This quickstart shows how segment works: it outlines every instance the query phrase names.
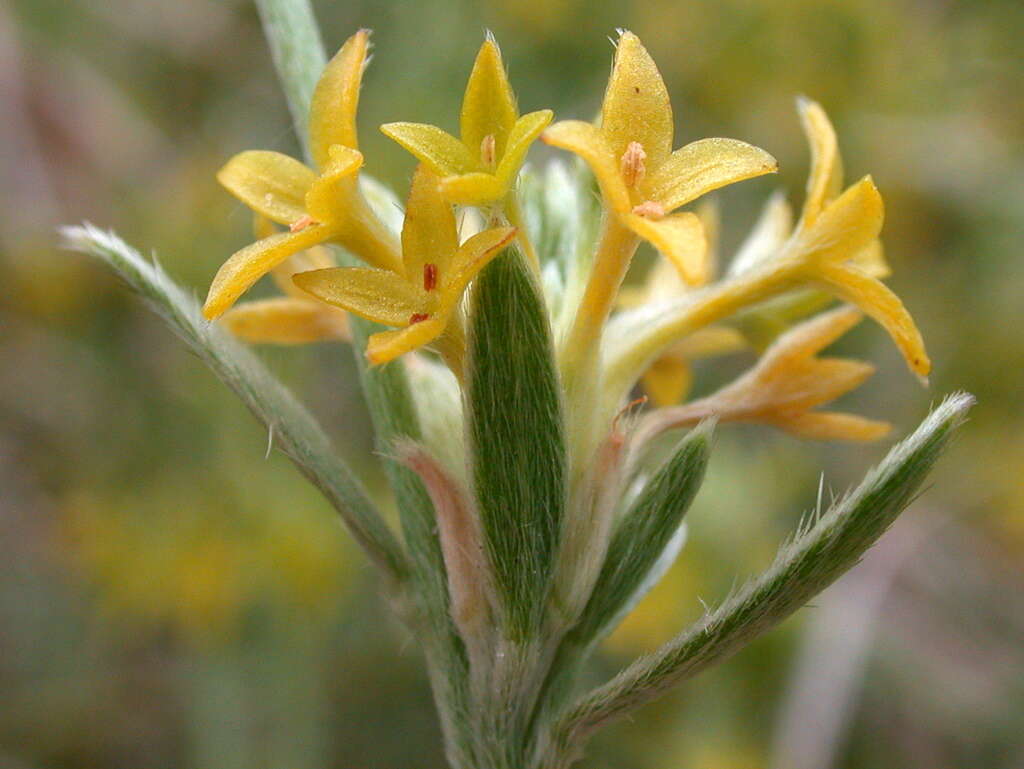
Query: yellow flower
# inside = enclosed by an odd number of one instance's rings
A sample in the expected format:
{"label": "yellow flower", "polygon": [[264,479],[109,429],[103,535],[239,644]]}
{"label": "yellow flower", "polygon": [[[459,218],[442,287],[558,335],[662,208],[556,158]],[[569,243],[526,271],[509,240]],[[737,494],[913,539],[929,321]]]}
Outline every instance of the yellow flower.
{"label": "yellow flower", "polygon": [[[350,340],[347,313],[314,300],[295,286],[292,278],[295,273],[336,266],[326,247],[316,246],[307,251],[292,255],[272,270],[270,274],[285,296],[236,304],[220,318],[220,323],[236,336],[249,342],[291,345],[331,340]],[[273,224],[263,216],[256,215],[255,228],[257,238],[268,237],[275,232]]]}
{"label": "yellow flower", "polygon": [[674,262],[690,284],[704,281],[700,227],[694,213],[671,214],[676,209],[719,187],[778,170],[776,160],[763,150],[738,140],[718,138],[704,139],[672,151],[674,127],[672,111],[666,87],[652,59],[633,32],[623,32],[617,46],[612,74],[605,94],[599,126],[581,121],[561,121],[544,132],[542,141],[578,154],[588,163],[597,178],[606,207],[637,237],[647,240]]}
{"label": "yellow flower", "polygon": [[817,358],[816,354],[836,340],[861,320],[862,314],[853,307],[844,306],[800,324],[779,338],[764,354],[754,368],[731,384],[704,398],[685,405],[654,412],[640,429],[645,440],[669,428],[694,424],[705,418],[716,417],[722,421],[753,422],[772,425],[803,438],[825,440],[870,441],[884,436],[890,429],[889,424],[846,413],[812,410],[839,397],[857,387],[874,372],[874,366],[864,362],[834,358]]}
{"label": "yellow flower", "polygon": [[931,367],[920,332],[899,298],[878,279],[887,273],[878,238],[884,217],[882,198],[869,175],[842,191],[842,166],[834,130],[821,105],[801,98],[798,106],[812,153],[812,164],[803,211],[795,231],[784,249],[787,259],[800,263],[798,274],[807,281],[860,308],[884,327],[897,345],[911,370],[924,380]]}
{"label": "yellow flower", "polygon": [[403,122],[384,124],[381,131],[408,150],[440,177],[440,190],[450,202],[466,205],[484,205],[503,199],[509,192],[530,145],[549,124],[554,114],[549,110],[534,111],[520,117],[496,43],[489,35],[479,51],[464,94],[460,124],[460,140],[434,125]]}
{"label": "yellow flower", "polygon": [[402,232],[403,267],[401,271],[370,268],[339,268],[315,270],[293,276],[296,285],[321,300],[373,321],[399,329],[371,335],[366,355],[372,364],[381,364],[437,339],[446,331],[467,286],[474,276],[515,237],[516,229],[509,227],[487,229],[459,245],[454,211],[441,194],[437,177],[421,164],[414,175]]}
{"label": "yellow flower", "polygon": [[272,221],[289,227],[289,231],[272,234],[235,253],[220,269],[212,282],[203,312],[210,320],[223,314],[257,280],[292,255],[324,242],[338,243],[367,262],[383,269],[401,269],[396,240],[370,209],[358,188],[358,173],[364,158],[358,150],[355,120],[361,79],[368,48],[369,32],[363,29],[351,37],[326,67],[313,94],[310,113],[310,149],[318,172],[281,153],[266,151],[247,151],[233,157],[218,174],[219,182],[249,207]]}
{"label": "yellow flower", "polygon": [[[748,344],[740,332],[727,326],[711,326],[698,330],[677,342],[658,357],[642,376],[642,387],[656,407],[675,405],[685,398],[692,384],[692,364],[694,360],[732,353],[746,348]],[[629,308],[684,295],[688,289],[676,264],[668,260],[657,260],[648,272],[641,286],[631,290],[623,289],[619,295],[619,307]],[[705,203],[698,207],[697,213],[705,232],[702,260],[705,266],[701,272],[706,280],[714,278],[718,244],[718,211],[716,206]]]}

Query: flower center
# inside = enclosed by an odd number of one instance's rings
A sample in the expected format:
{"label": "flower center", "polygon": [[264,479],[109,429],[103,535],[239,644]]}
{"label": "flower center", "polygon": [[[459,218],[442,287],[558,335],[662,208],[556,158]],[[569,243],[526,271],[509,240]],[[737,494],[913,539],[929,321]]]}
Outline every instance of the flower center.
{"label": "flower center", "polygon": [[481,142],[480,151],[480,158],[483,166],[489,169],[493,169],[496,164],[496,140],[494,134],[487,134]]}
{"label": "flower center", "polygon": [[646,173],[645,160],[647,156],[640,142],[632,141],[628,145],[621,158],[620,169],[625,185],[630,188],[635,188],[642,182]]}

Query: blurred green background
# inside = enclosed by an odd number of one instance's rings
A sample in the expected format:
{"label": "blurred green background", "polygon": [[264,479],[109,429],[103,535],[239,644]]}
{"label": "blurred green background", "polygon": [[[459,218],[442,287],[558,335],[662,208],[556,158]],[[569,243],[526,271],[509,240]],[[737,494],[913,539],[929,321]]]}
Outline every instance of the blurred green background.
{"label": "blurred green background", "polygon": [[[440,738],[416,645],[388,616],[369,570],[321,499],[278,453],[264,459],[267,437],[229,393],[102,267],[56,248],[56,225],[88,219],[157,254],[168,270],[200,295],[219,263],[249,237],[250,217],[213,180],[220,163],[242,148],[296,149],[253,7],[241,0],[0,0],[0,565],[0,767],[274,769],[441,767]],[[590,117],[600,104],[616,26],[637,31],[658,62],[674,96],[678,143],[709,135],[737,136],[778,156],[783,172],[722,192],[726,252],[740,239],[764,196],[780,184],[799,202],[808,163],[793,98],[803,92],[825,104],[837,126],[851,179],[872,172],[887,201],[886,243],[895,288],[915,314],[936,364],[930,391],[921,390],[879,328],[864,323],[842,346],[879,364],[880,372],[845,405],[910,430],[941,394],[963,387],[981,399],[970,423],[923,496],[862,565],[779,630],[593,743],[583,768],[759,769],[1024,767],[1024,264],[1017,239],[1024,230],[1024,5],[1017,0],[759,0],[601,0],[365,0],[315,3],[331,50],[360,25],[375,29],[376,54],[364,87],[360,121],[369,170],[403,194],[413,162],[374,129],[382,121],[417,120],[454,128],[464,80],[486,27],[500,40],[523,109],[553,107],[559,117]],[[847,488],[886,448],[806,444],[764,429],[723,428],[704,489],[690,514],[690,541],[669,577],[610,641],[596,678],[657,645],[767,561],[815,498],[821,471],[829,488]],[[263,353],[331,428],[346,456],[374,483],[380,483],[348,348],[323,345]]]}

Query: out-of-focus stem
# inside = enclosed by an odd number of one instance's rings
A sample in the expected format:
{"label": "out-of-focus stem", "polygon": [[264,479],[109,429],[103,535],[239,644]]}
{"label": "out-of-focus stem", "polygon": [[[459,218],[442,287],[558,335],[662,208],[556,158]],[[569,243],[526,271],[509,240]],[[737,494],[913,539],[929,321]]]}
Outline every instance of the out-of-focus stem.
{"label": "out-of-focus stem", "polygon": [[309,110],[313,92],[327,61],[321,36],[309,0],[255,0],[275,66],[282,84],[297,136],[304,146],[307,134]]}

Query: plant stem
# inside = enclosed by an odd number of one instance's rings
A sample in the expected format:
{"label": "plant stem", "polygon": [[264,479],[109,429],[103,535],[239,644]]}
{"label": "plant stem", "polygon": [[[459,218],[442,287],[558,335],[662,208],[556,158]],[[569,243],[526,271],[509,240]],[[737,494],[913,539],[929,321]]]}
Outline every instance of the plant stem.
{"label": "plant stem", "polygon": [[308,131],[309,109],[315,85],[327,61],[321,36],[309,0],[255,0],[274,63],[283,88],[297,136],[305,148]]}

